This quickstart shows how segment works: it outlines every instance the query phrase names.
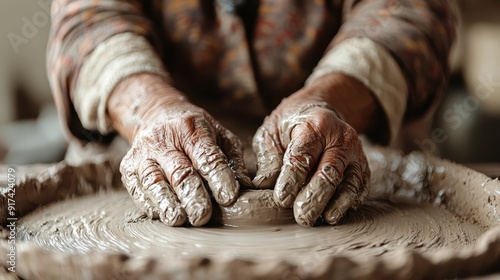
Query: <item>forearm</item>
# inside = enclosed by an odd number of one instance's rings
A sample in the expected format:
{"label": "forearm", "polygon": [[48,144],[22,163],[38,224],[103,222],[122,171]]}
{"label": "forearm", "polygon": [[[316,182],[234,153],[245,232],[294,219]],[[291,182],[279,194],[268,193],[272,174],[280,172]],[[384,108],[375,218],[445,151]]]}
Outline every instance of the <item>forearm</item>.
{"label": "forearm", "polygon": [[[109,92],[100,92],[103,88],[111,91],[113,86],[111,80],[118,79],[114,74],[118,62],[123,64],[123,60],[112,60],[115,65],[106,65],[106,59],[95,53],[106,49],[105,44],[121,34],[131,34],[148,42],[152,42],[153,34],[152,25],[143,13],[141,1],[107,0],[94,1],[86,0],[69,1],[65,0],[55,0],[52,4],[52,27],[48,45],[47,56],[48,75],[55,101],[63,119],[66,123],[70,133],[78,138],[88,141],[85,137],[85,131],[99,131],[104,134],[110,131],[103,131],[95,120],[99,111],[104,109],[103,105],[99,106],[100,100],[105,98]],[[101,65],[94,65],[97,63],[86,63],[94,57],[93,61],[101,61]],[[110,80],[110,82],[102,83],[98,78]],[[94,99],[89,101],[81,101],[89,98]],[[78,87],[82,88],[79,95]]]}

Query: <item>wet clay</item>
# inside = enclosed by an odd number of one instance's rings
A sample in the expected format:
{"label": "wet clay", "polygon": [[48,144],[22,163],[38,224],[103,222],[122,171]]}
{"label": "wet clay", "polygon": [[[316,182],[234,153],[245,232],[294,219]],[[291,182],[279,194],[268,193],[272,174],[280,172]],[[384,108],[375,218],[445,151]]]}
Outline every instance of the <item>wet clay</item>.
{"label": "wet clay", "polygon": [[239,197],[235,203],[229,206],[222,206],[215,204],[215,208],[212,219],[217,224],[233,227],[243,227],[274,226],[286,224],[292,224],[295,222],[292,208],[285,209],[279,206],[275,201],[273,197],[273,190],[245,190],[241,192]]}
{"label": "wet clay", "polygon": [[[186,228],[175,228],[167,226],[158,221],[148,219],[137,210],[126,192],[116,192],[103,195],[89,196],[52,205],[42,211],[38,211],[23,218],[20,223],[18,237],[23,240],[40,245],[46,249],[74,254],[100,251],[125,253],[139,257],[156,256],[175,257],[181,255],[198,255],[220,258],[227,254],[249,260],[264,261],[279,259],[297,263],[314,257],[323,258],[330,255],[350,256],[358,259],[369,258],[392,252],[398,248],[412,249],[424,253],[431,253],[440,247],[465,248],[474,244],[477,239],[485,230],[482,226],[457,217],[445,209],[429,205],[421,206],[378,199],[370,200],[357,211],[352,211],[344,219],[342,224],[336,227],[326,226],[308,228],[293,224],[293,217],[289,212],[288,224],[265,226],[268,221],[256,227],[229,228],[225,227]],[[225,220],[235,215],[226,213]],[[225,221],[234,225],[234,221],[230,219]],[[241,210],[252,211],[252,207]]]}
{"label": "wet clay", "polygon": [[[442,160],[416,153],[405,156],[388,149],[365,147],[372,174],[370,193],[365,204],[356,211],[349,211],[338,226],[302,227],[293,223],[291,210],[279,212],[270,201],[271,191],[246,191],[234,205],[214,212],[214,219],[231,226],[186,227],[176,228],[169,227],[156,220],[150,220],[140,213],[114,176],[108,174],[107,180],[93,176],[83,176],[91,171],[99,173],[100,166],[108,166],[112,171],[113,162],[103,161],[71,168],[63,164],[20,183],[18,193],[27,192],[21,197],[20,207],[18,229],[18,274],[28,279],[66,275],[66,279],[75,279],[82,273],[96,279],[132,277],[241,278],[292,279],[326,279],[337,275],[347,279],[437,279],[473,275],[494,271],[500,261],[500,182],[468,169]],[[32,211],[33,207],[51,202],[45,189],[63,201]],[[4,264],[8,244],[4,240],[0,244],[0,259]],[[62,191],[66,184],[75,184],[69,191]],[[251,225],[257,216],[262,223],[258,226]],[[56,275],[51,267],[62,267]],[[93,192],[97,194],[75,197]],[[62,170],[73,170],[67,174]]]}

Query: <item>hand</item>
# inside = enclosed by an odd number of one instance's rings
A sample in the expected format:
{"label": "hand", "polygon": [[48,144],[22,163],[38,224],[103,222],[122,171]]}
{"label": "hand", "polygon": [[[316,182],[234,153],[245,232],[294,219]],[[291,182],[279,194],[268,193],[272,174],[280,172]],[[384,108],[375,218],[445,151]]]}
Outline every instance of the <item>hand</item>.
{"label": "hand", "polygon": [[[226,206],[234,202],[239,194],[240,182],[246,185],[252,185],[243,163],[241,144],[237,137],[218,123],[205,111],[180,98],[165,101],[163,97],[170,94],[160,95],[149,101],[149,106],[144,107],[143,113],[139,113],[140,124],[130,136],[132,144],[130,149],[122,161],[120,168],[124,184],[137,206],[151,218],[158,218],[167,225],[176,226],[184,224],[187,217],[192,225],[200,226],[208,222],[212,212],[211,199],[204,185],[203,179],[207,181],[209,188],[217,203]],[[154,91],[148,96],[155,95]],[[140,105],[145,105],[146,101]]]}
{"label": "hand", "polygon": [[295,218],[298,224],[308,226],[313,226],[321,214],[329,224],[336,224],[350,208],[360,205],[368,194],[368,185],[370,172],[364,152],[356,130],[340,118],[333,108],[326,102],[322,102],[322,94],[312,94],[317,89],[313,87],[301,91],[284,100],[272,113],[258,130],[253,140],[253,148],[257,156],[258,171],[253,183],[258,188],[274,188],[274,198],[282,207],[289,208],[293,205]]}

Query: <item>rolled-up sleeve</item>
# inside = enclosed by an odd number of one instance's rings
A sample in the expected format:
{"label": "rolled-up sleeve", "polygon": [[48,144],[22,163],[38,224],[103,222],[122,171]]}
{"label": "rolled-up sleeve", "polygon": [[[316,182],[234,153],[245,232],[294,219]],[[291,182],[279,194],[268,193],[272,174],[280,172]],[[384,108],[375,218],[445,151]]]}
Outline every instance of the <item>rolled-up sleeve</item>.
{"label": "rolled-up sleeve", "polygon": [[324,56],[309,78],[309,82],[327,73],[340,72],[356,78],[368,87],[376,97],[386,114],[391,139],[395,139],[404,120],[409,120],[423,115],[441,95],[445,87],[449,72],[448,61],[449,52],[456,35],[456,11],[455,2],[444,0],[360,0],[346,2],[344,9],[344,22]]}
{"label": "rolled-up sleeve", "polygon": [[[131,75],[142,72],[149,72],[164,76],[167,74],[155,49],[155,31],[153,25],[144,12],[143,2],[131,0],[54,0],[51,7],[52,27],[47,50],[47,64],[49,80],[56,104],[70,134],[84,141],[96,140],[95,135],[106,135],[112,132],[106,108],[107,98],[119,81]],[[97,140],[106,138],[101,136]]]}

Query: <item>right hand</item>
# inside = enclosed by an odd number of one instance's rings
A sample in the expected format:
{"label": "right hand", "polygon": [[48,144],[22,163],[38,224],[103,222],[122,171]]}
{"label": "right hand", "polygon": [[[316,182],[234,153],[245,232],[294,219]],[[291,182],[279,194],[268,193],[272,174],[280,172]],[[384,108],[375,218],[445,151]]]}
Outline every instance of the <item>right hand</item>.
{"label": "right hand", "polygon": [[232,204],[239,195],[240,183],[250,186],[251,182],[243,161],[241,143],[235,135],[223,127],[204,110],[180,98],[175,101],[163,102],[159,100],[150,99],[149,106],[143,109],[143,113],[139,113],[140,123],[131,137],[131,148],[123,159],[120,168],[123,182],[137,206],[151,218],[158,218],[164,223],[171,226],[179,226],[185,223],[186,217],[193,226],[201,226],[208,222],[212,212],[211,199],[203,181],[206,181],[217,203],[224,206]]}

